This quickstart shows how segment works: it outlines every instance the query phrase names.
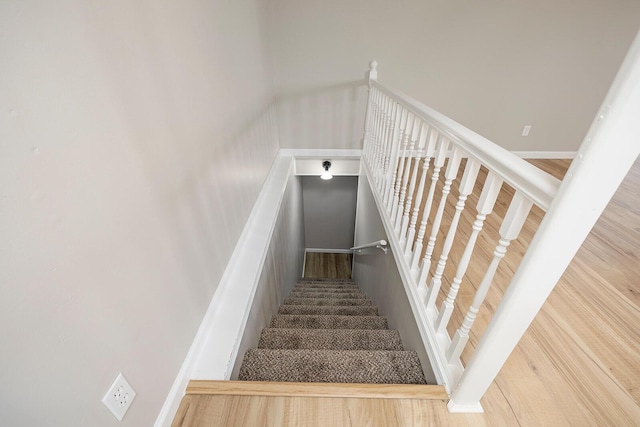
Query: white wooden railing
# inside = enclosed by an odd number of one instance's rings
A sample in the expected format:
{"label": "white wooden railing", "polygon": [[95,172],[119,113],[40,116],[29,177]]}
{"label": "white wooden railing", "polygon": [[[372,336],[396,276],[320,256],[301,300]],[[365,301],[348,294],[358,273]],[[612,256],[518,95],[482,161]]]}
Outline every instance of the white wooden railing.
{"label": "white wooden railing", "polygon": [[[560,187],[559,180],[440,113],[397,91],[385,87],[377,82],[377,64],[373,60],[369,74],[369,96],[365,126],[364,163],[400,270],[422,333],[430,354],[436,375],[452,394],[459,384],[464,370],[460,357],[468,343],[470,331],[494,280],[496,272],[512,241],[517,238],[533,205],[547,211]],[[504,182],[514,190],[511,201],[500,223],[497,240],[493,244],[493,256],[486,268],[469,307],[460,307],[465,317],[451,336],[448,331],[460,288],[465,285],[465,275],[475,259],[474,250],[485,220],[492,212]],[[465,248],[455,263],[455,275],[449,279],[449,288],[439,307],[436,302],[455,240]],[[474,191],[478,191],[475,219],[466,234],[458,232],[459,224],[467,199]],[[470,405],[465,401],[464,411],[480,411],[479,398]],[[486,177],[481,185],[476,183],[481,167],[485,168]],[[457,190],[457,201],[449,196],[454,186]],[[449,217],[444,217],[448,203],[451,207]],[[436,252],[438,238],[443,239]],[[459,171],[464,162],[464,169],[460,177]]]}
{"label": "white wooden railing", "polygon": [[[402,93],[385,87],[377,82],[376,62],[372,62],[367,81],[369,89],[363,150],[364,172],[370,184],[387,234],[387,238],[437,379],[450,393],[449,410],[456,412],[482,412],[480,400],[533,320],[640,153],[640,32],[636,37],[613,83],[562,182],[545,173],[470,130]],[[517,265],[510,265],[514,272],[508,284],[500,283],[504,293],[492,314],[484,331],[476,331],[477,343],[465,357],[466,367],[459,358],[467,346],[474,322],[493,283],[500,264],[513,240],[517,238],[533,204],[546,212]],[[511,200],[499,221],[494,249],[487,266],[477,267],[475,250],[486,219],[492,214],[500,189],[506,183],[512,190]],[[458,305],[459,291],[468,285],[465,280],[472,270],[482,273],[469,307]],[[474,221],[465,223],[470,229],[467,234],[458,231],[467,197],[477,201]],[[436,304],[447,264],[455,261],[455,271],[439,308]],[[451,322],[455,307],[464,315],[457,329]],[[451,252],[455,242],[464,248],[454,261]],[[452,187],[458,193],[457,200],[449,200]],[[464,159],[464,170],[459,180],[457,174]],[[480,169],[486,175],[477,184]]]}

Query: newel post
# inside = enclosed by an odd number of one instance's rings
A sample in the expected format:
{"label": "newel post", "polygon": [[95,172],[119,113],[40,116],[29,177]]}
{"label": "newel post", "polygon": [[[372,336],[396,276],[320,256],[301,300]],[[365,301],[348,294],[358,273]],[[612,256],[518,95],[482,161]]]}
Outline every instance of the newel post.
{"label": "newel post", "polygon": [[372,83],[372,81],[376,81],[377,79],[377,66],[378,64],[376,60],[372,60],[369,65],[370,67],[369,71],[367,73],[367,82],[369,86],[370,88]]}
{"label": "newel post", "polygon": [[511,283],[453,392],[448,406],[451,412],[466,412],[481,411],[480,399],[488,388],[553,289],[577,251],[640,153],[640,121],[637,116],[640,109],[640,35],[638,33],[597,115],[524,257]]}

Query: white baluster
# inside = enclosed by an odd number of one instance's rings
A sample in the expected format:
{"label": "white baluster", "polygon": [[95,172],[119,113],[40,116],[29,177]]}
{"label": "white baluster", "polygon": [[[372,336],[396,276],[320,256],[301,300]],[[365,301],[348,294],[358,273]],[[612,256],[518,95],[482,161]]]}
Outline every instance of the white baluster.
{"label": "white baluster", "polygon": [[379,141],[379,124],[381,113],[380,102],[381,92],[375,88],[373,101],[374,101],[373,107],[373,111],[372,138],[373,141],[371,153],[370,154],[372,170],[375,168],[375,157],[378,149]]}
{"label": "white baluster", "polygon": [[388,163],[387,157],[388,147],[390,143],[389,139],[390,117],[391,99],[385,95],[384,99],[383,118],[382,147],[378,163],[379,165],[378,189],[382,194],[386,180],[386,173],[385,164]]}
{"label": "white baluster", "polygon": [[410,223],[406,240],[405,257],[410,260],[412,256],[412,249],[413,247],[418,217],[429,167],[431,159],[433,156],[438,138],[438,132],[430,126],[427,137],[427,142],[425,148],[425,155],[422,168],[420,182],[418,187],[416,199]]}
{"label": "white baluster", "polygon": [[418,118],[414,116],[412,120],[410,120],[410,126],[408,126],[409,144],[404,154],[405,158],[403,176],[398,206],[395,217],[392,215],[392,220],[394,224],[396,235],[399,235],[402,216],[404,209],[408,183],[411,171],[412,160],[417,138]]}
{"label": "white baluster", "polygon": [[393,140],[394,122],[393,117],[396,107],[396,103],[389,96],[386,114],[387,131],[385,137],[386,144],[385,145],[385,149],[383,167],[383,178],[380,190],[381,194],[386,194],[386,192],[389,180],[389,167],[393,150]]}
{"label": "white baluster", "polygon": [[373,171],[373,163],[372,158],[374,150],[375,140],[375,132],[376,112],[377,108],[376,99],[378,95],[377,89],[371,86],[370,90],[370,94],[368,112],[369,113],[368,128],[367,132],[368,136],[368,144],[365,157],[369,166]]}
{"label": "white baluster", "polygon": [[457,229],[460,216],[464,208],[467,197],[473,190],[480,166],[480,162],[473,159],[469,158],[467,162],[463,176],[460,182],[459,193],[459,197],[455,207],[455,212],[450,225],[434,275],[429,285],[426,304],[428,307],[435,306],[437,296],[441,286],[442,279],[449,253],[453,244]]}
{"label": "white baluster", "polygon": [[445,172],[445,179],[441,196],[432,227],[431,232],[423,260],[418,281],[419,289],[426,286],[431,263],[431,259],[440,227],[446,204],[446,200],[449,193],[452,181],[456,178],[463,152],[459,148],[454,147]]}
{"label": "white baluster", "polygon": [[457,330],[447,351],[446,356],[450,363],[458,360],[469,339],[469,332],[474,322],[481,305],[487,294],[499,264],[501,260],[504,256],[511,241],[518,236],[532,206],[532,202],[527,199],[517,191],[513,198],[499,231],[501,237],[494,251],[494,257],[485,274],[476,292],[471,306],[466,314],[461,327]]}
{"label": "white baluster", "polygon": [[444,332],[446,328],[454,309],[454,303],[461,283],[470,262],[477,238],[483,227],[485,218],[492,212],[503,182],[498,176],[493,173],[489,172],[485,181],[477,206],[477,215],[472,227],[472,232],[459,262],[455,277],[452,282],[449,292],[446,299],[443,303],[438,315],[436,323],[436,328],[437,332]]}
{"label": "white baluster", "polygon": [[364,135],[364,149],[363,156],[368,162],[368,158],[371,147],[371,131],[372,111],[373,83],[377,77],[377,70],[376,72],[377,62],[372,60],[370,63],[370,69],[367,74],[368,94],[367,109],[365,118]]}
{"label": "white baluster", "polygon": [[371,171],[375,174],[376,170],[376,166],[375,161],[377,153],[379,140],[378,135],[379,130],[380,108],[379,101],[381,94],[378,90],[375,90],[373,100],[374,102],[373,106],[373,110],[372,137],[373,142],[371,151],[369,155],[370,159],[370,167]]}
{"label": "white baluster", "polygon": [[394,103],[394,112],[392,116],[392,141],[391,156],[392,164],[391,164],[388,172],[384,198],[383,200],[386,208],[390,213],[390,208],[393,197],[393,191],[396,178],[399,159],[400,147],[402,137],[400,125],[403,108],[398,103]]}
{"label": "white baluster", "polygon": [[441,169],[446,159],[447,150],[449,145],[449,141],[441,135],[439,137],[438,147],[434,159],[434,169],[432,174],[430,186],[423,213],[413,254],[411,265],[411,269],[414,276],[417,276],[418,266],[423,247],[423,242],[430,213],[432,207],[437,183]]}
{"label": "white baluster", "polygon": [[394,194],[392,199],[390,212],[391,218],[395,217],[399,200],[402,177],[403,177],[406,150],[409,142],[409,135],[407,130],[409,122],[409,110],[403,109],[400,122],[400,131],[401,145],[402,147],[399,153],[399,158],[396,181],[394,187]]}
{"label": "white baluster", "polygon": [[[413,156],[416,160],[413,168],[406,200],[404,212],[399,230],[400,236],[401,237],[400,242],[401,246],[405,245],[407,238],[407,232],[413,200],[418,173],[419,169],[419,165],[421,157],[412,150]],[[425,123],[421,123],[417,139],[417,143],[414,150],[419,150],[427,144],[425,144],[428,127]],[[409,170],[411,170],[411,166],[413,162],[411,158]]]}
{"label": "white baluster", "polygon": [[382,95],[381,106],[380,133],[380,146],[377,154],[376,163],[376,183],[379,188],[384,180],[383,170],[384,158],[384,153],[386,142],[387,124],[388,120],[386,115],[386,111],[388,103],[388,97],[384,94]]}
{"label": "white baluster", "polygon": [[377,172],[377,158],[379,153],[381,142],[380,135],[382,112],[381,100],[382,94],[380,91],[376,91],[376,97],[374,97],[375,103],[375,109],[374,111],[375,115],[373,136],[374,140],[373,150],[371,156],[371,169],[374,174],[374,179]]}

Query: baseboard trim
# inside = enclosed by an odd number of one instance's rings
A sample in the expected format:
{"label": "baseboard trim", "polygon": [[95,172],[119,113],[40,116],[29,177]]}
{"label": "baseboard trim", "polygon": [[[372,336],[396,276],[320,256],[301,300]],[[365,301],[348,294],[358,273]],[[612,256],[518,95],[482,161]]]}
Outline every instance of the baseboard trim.
{"label": "baseboard trim", "polygon": [[293,158],[280,153],[274,160],[273,164],[225,270],[183,363],[155,422],[154,427],[169,427],[172,422],[189,381],[195,378],[217,379],[224,380],[230,378],[236,356],[268,250],[288,180],[293,171],[294,164]]}
{"label": "baseboard trim", "polygon": [[308,397],[343,398],[405,399],[436,400],[447,400],[450,399],[443,386],[435,385],[403,384],[364,384],[318,383],[274,382],[246,381],[225,381],[191,380],[186,390],[187,395],[228,395],[261,396]]}
{"label": "baseboard trim", "polygon": [[572,159],[576,157],[577,151],[513,151],[512,153],[524,159]]}
{"label": "baseboard trim", "polygon": [[305,248],[305,254],[308,253],[351,253],[353,252],[349,249],[341,249],[321,248]]}
{"label": "baseboard trim", "polygon": [[450,400],[447,405],[449,412],[454,413],[482,413],[484,412],[483,408],[480,403],[467,405],[457,404],[454,401]]}

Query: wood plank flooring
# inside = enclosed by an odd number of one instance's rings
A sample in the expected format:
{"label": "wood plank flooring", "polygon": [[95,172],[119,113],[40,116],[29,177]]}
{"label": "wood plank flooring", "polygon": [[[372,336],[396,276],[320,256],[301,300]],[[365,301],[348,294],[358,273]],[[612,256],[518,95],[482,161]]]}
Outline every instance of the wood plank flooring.
{"label": "wood plank flooring", "polygon": [[[485,414],[449,414],[443,401],[419,401],[413,400],[383,401],[372,399],[222,396],[185,396],[173,426],[236,425],[335,425],[542,426],[640,426],[640,265],[640,160],[638,160],[531,326],[482,400]],[[543,215],[542,210],[534,209],[529,216],[520,239],[512,243],[471,332],[470,344],[462,356],[464,364],[468,361],[481,334],[486,327]],[[458,327],[481,279],[496,242],[498,228],[513,192],[505,188],[492,216],[488,218],[477,248],[481,261],[469,271],[463,283],[449,330],[451,334]],[[453,247],[438,303],[445,297],[456,267],[455,261],[464,248],[461,244]],[[531,162],[559,177],[563,175],[570,162],[563,160],[538,160]],[[464,244],[475,213],[475,200],[471,196],[460,224],[460,232]],[[447,208],[442,226],[446,230],[453,212]],[[440,233],[434,254],[439,255],[444,236]],[[451,197],[457,197],[457,189],[453,188]]]}
{"label": "wood plank flooring", "polygon": [[353,255],[350,253],[326,253],[306,252],[304,278],[317,278],[340,279],[351,279],[352,271],[352,265]]}
{"label": "wood plank flooring", "polygon": [[403,426],[492,426],[501,425],[488,423],[483,414],[449,414],[444,403],[440,401],[401,399],[390,400],[382,399],[281,397],[249,396],[233,396],[189,395],[184,398],[179,411],[172,426],[250,426],[307,427],[378,426],[382,427]]}

